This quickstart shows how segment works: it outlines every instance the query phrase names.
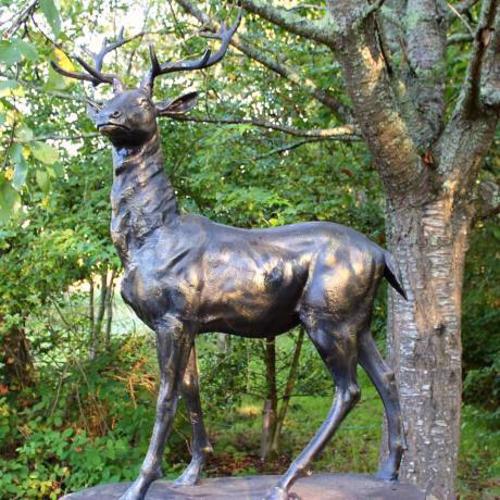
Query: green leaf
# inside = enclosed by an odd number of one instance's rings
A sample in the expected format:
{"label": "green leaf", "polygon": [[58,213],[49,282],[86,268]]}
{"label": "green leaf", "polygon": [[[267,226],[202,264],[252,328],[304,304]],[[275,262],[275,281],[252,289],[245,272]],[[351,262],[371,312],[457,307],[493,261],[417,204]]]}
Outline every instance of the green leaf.
{"label": "green leaf", "polygon": [[23,187],[26,181],[28,170],[28,164],[22,157],[19,162],[15,164],[15,168],[14,175],[12,182],[13,187],[17,190]]}
{"label": "green leaf", "polygon": [[17,44],[9,40],[0,40],[0,63],[10,66],[18,62],[22,59],[22,55]]}
{"label": "green leaf", "polygon": [[56,162],[52,167],[54,177],[61,176],[64,174],[64,169],[63,165],[59,162]]}
{"label": "green leaf", "polygon": [[23,155],[23,147],[20,143],[15,143],[12,147],[10,151],[10,155],[13,161],[15,166],[14,175],[12,181],[12,186],[17,190],[23,187],[26,181],[27,174],[28,170],[28,165]]}
{"label": "green leaf", "polygon": [[45,164],[50,165],[54,163],[58,160],[59,156],[58,151],[53,147],[46,143],[38,141],[33,141],[30,145],[31,150],[35,158]]}
{"label": "green leaf", "polygon": [[43,192],[46,193],[49,191],[50,187],[50,182],[48,174],[45,170],[37,170],[35,175],[37,183]]}
{"label": "green leaf", "polygon": [[40,7],[48,22],[51,27],[53,32],[56,37],[59,35],[61,27],[61,22],[58,10],[53,0],[40,0]]}
{"label": "green leaf", "polygon": [[63,432],[62,434],[63,438],[68,438],[72,436],[74,432],[72,428],[66,428]]}
{"label": "green leaf", "polygon": [[18,82],[14,80],[8,79],[9,80],[4,80],[0,81],[0,97],[3,97],[9,95],[11,90],[15,89],[18,85]]}
{"label": "green leaf", "polygon": [[61,75],[54,70],[49,64],[48,71],[48,78],[45,84],[44,88],[47,90],[62,90],[72,83],[70,79],[66,79]]}
{"label": "green leaf", "polygon": [[29,142],[33,140],[34,134],[33,136],[33,131],[28,127],[25,125],[21,125],[23,126],[18,127],[15,132],[15,136],[19,142]]}
{"label": "green leaf", "polygon": [[15,189],[13,189],[10,183],[4,180],[3,180],[0,186],[0,224],[3,224],[9,221],[11,215],[20,205],[20,196]]}
{"label": "green leaf", "polygon": [[36,48],[33,44],[29,43],[24,40],[18,39],[15,42],[19,50],[24,57],[29,60],[32,61],[36,60],[38,57],[38,52]]}

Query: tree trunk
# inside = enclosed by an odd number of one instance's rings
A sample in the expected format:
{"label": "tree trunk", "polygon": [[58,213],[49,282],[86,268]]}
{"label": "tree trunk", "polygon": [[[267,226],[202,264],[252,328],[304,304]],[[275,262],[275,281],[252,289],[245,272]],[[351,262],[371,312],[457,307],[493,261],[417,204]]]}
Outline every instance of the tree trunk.
{"label": "tree trunk", "polygon": [[300,357],[304,336],[304,330],[301,326],[295,345],[293,357],[290,366],[289,374],[286,383],[281,404],[277,416],[272,445],[272,451],[276,453],[279,451],[280,438],[284,422],[288,409],[291,396],[296,382]]}
{"label": "tree trunk", "polygon": [[265,354],[266,376],[266,397],[263,410],[263,422],[261,440],[260,457],[262,461],[266,460],[272,448],[276,427],[277,405],[276,367],[276,352],[275,337],[270,337],[265,340]]}
{"label": "tree trunk", "polygon": [[93,341],[93,346],[91,347],[91,351],[94,356],[90,359],[94,359],[97,354],[101,349],[102,341],[102,327],[106,306],[108,292],[107,277],[108,272],[107,269],[105,271],[101,271],[100,278],[100,292],[98,306],[97,311],[95,318],[92,337]]}
{"label": "tree trunk", "polygon": [[218,333],[216,338],[217,346],[218,349],[221,354],[226,354],[230,352],[231,350],[231,336],[223,333]]}
{"label": "tree trunk", "polygon": [[111,335],[113,312],[113,302],[114,298],[115,284],[116,270],[113,269],[111,272],[110,277],[106,300],[106,317],[105,340],[105,346],[106,350],[109,350],[111,345]]}
{"label": "tree trunk", "polygon": [[388,233],[390,247],[401,268],[408,296],[407,302],[391,290],[389,300],[388,342],[390,363],[397,373],[408,447],[403,460],[401,479],[426,486],[426,490],[440,499],[454,499],[454,479],[456,475],[459,440],[461,397],[461,345],[460,330],[462,282],[468,229],[470,218],[465,209],[453,208],[450,198],[442,197],[417,208],[395,211],[388,210]]}
{"label": "tree trunk", "polygon": [[94,360],[96,355],[95,348],[95,338],[94,340],[95,331],[94,294],[94,283],[93,278],[91,275],[89,278],[89,307],[88,311],[89,319],[89,351],[88,356],[89,360]]}
{"label": "tree trunk", "polygon": [[4,366],[2,370],[3,378],[2,385],[6,386],[6,390],[11,391],[17,391],[34,384],[35,378],[35,371],[33,361],[30,350],[30,345],[22,325],[12,327],[0,337],[2,341],[2,362]]}
{"label": "tree trunk", "polygon": [[[89,302],[90,338],[89,359],[93,360],[101,349],[103,344],[109,348],[109,338],[111,326],[112,312],[112,297],[114,282],[115,272],[107,269],[100,273],[99,300],[97,306],[97,311],[95,306],[96,290],[92,276],[89,280],[90,287]],[[104,337],[103,334],[103,324],[106,312],[108,316],[105,326]]]}

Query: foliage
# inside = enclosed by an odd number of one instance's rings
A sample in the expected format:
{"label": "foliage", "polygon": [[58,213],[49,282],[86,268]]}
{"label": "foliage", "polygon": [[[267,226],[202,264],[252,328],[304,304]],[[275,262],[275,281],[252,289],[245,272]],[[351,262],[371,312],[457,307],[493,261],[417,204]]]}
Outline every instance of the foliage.
{"label": "foliage", "polygon": [[494,410],[499,407],[500,397],[500,331],[498,327],[500,318],[500,313],[498,308],[499,286],[500,281],[497,248],[500,234],[495,220],[478,224],[472,240],[472,247],[469,253],[465,273],[463,317],[463,362],[466,375],[464,386],[464,394],[465,400]]}
{"label": "foliage", "polygon": [[[151,345],[142,337],[133,337],[116,342],[108,355],[102,355],[89,363],[73,352],[59,352],[59,363],[45,366],[36,389],[24,391],[18,395],[17,404],[13,405],[8,395],[0,400],[0,433],[2,441],[0,466],[3,472],[0,482],[0,492],[12,494],[9,498],[58,498],[62,492],[79,489],[96,483],[132,479],[146,450],[154,414],[155,374]],[[184,442],[175,431],[169,446],[175,447]]]}

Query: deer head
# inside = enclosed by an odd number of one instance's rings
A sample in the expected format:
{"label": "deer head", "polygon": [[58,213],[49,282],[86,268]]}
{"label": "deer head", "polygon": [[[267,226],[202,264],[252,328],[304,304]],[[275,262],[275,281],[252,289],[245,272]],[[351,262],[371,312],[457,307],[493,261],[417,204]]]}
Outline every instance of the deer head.
{"label": "deer head", "polygon": [[51,64],[55,71],[67,77],[91,82],[94,87],[101,84],[112,84],[114,96],[104,103],[100,104],[88,99],[88,113],[100,132],[109,138],[114,145],[119,147],[138,146],[148,141],[155,133],[157,129],[156,117],[161,116],[174,116],[186,113],[196,104],[198,92],[190,92],[173,99],[157,103],[153,102],[153,87],[155,78],[160,75],[183,71],[199,70],[214,65],[224,57],[232,37],[241,22],[241,10],[234,25],[229,28],[222,24],[219,32],[209,36],[222,42],[218,51],[212,54],[211,50],[207,50],[200,58],[176,62],[159,63],[152,44],[149,48],[151,66],[139,86],[133,89],[126,89],[118,76],[101,72],[104,58],[110,52],[131,40],[123,38],[123,28],[115,42],[110,43],[105,39],[101,50],[96,54],[91,54],[94,61],[93,67],[80,57],[74,57],[85,70],[85,74],[65,70],[52,60]]}

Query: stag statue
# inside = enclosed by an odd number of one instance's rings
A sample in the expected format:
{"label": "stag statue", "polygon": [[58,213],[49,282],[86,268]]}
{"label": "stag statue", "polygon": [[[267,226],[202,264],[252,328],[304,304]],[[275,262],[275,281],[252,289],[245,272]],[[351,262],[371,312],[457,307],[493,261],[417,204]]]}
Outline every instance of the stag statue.
{"label": "stag statue", "polygon": [[160,380],[155,422],[149,448],[138,477],[121,498],[128,500],[143,499],[151,483],[161,477],[161,460],[176,412],[179,393],[185,398],[193,429],[192,460],[177,482],[180,486],[197,483],[207,455],[212,450],[203,423],[194,349],[195,335],[206,332],[221,332],[244,337],[261,338],[282,334],[299,324],[303,325],[332,377],[336,388],[333,404],[324,422],[313,438],[267,495],[266,499],[279,500],[290,498],[289,489],[298,478],[308,473],[310,463],[326,445],[348,413],[360,398],[360,389],[356,379],[356,368],[359,361],[383,400],[387,420],[389,453],[377,476],[386,480],[396,480],[405,444],[395,377],[379,353],[370,331],[370,326],[375,293],[383,276],[405,298],[398,267],[391,254],[354,230],[335,223],[323,222],[300,223],[271,229],[242,229],[215,223],[202,216],[179,213],[173,188],[165,171],[157,117],[182,115],[195,105],[198,93],[190,92],[175,99],[155,104],[152,99],[154,79],[163,74],[207,68],[223,58],[241,19],[241,12],[234,25],[215,34],[222,44],[214,54],[209,49],[198,59],[160,64],[150,45],[151,67],[138,88],[126,89],[117,76],[101,72],[104,56],[126,42],[122,33],[115,43],[105,42],[92,65],[80,58],[76,58],[86,72],[67,71],[52,61],[53,68],[64,76],[89,81],[95,86],[104,83],[113,85],[114,96],[103,104],[89,102],[89,113],[99,131],[112,142],[114,177],[111,195],[112,215],[111,236],[124,268],[121,292],[124,300],[156,335]]}

